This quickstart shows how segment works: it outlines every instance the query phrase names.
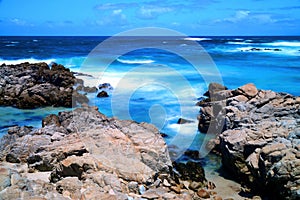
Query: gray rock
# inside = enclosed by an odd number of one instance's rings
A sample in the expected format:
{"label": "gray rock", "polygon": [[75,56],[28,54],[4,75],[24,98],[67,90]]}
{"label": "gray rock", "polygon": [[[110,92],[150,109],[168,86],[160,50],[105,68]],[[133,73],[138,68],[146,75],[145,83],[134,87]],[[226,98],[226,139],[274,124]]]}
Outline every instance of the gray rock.
{"label": "gray rock", "polygon": [[[299,151],[300,147],[298,134],[299,124],[298,120],[300,116],[298,112],[300,107],[300,97],[295,97],[285,93],[278,93],[271,91],[258,90],[253,84],[247,84],[235,90],[226,90],[233,95],[226,100],[226,106],[223,108],[226,112],[223,131],[219,136],[219,143],[217,149],[222,156],[222,162],[226,169],[237,178],[247,184],[252,190],[264,193],[268,191],[273,191],[269,195],[273,198],[298,199],[296,192],[300,187],[299,183],[300,181],[299,171],[300,155]],[[212,110],[212,105],[218,103],[216,98],[216,102],[212,102],[201,108],[199,118],[199,130],[202,132],[208,132],[207,128],[214,120],[218,116]],[[268,188],[264,191],[260,188]],[[218,89],[214,92],[219,92]]]}

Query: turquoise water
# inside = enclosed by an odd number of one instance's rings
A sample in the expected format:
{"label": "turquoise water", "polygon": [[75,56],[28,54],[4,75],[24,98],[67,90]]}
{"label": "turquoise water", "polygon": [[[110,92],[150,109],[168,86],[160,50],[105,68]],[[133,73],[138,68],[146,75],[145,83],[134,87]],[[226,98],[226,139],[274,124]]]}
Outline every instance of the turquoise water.
{"label": "turquoise water", "polygon": [[[26,61],[35,62],[44,61],[48,63],[55,62],[62,64],[74,71],[92,74],[95,78],[82,77],[87,85],[94,86],[108,81],[114,88],[110,93],[110,97],[101,99],[96,98],[96,94],[89,94],[90,104],[98,106],[100,111],[109,116],[115,116],[121,119],[130,119],[140,122],[144,121],[155,124],[160,130],[168,135],[166,142],[170,145],[174,145],[183,150],[188,148],[197,149],[201,148],[202,141],[209,138],[197,131],[197,115],[200,109],[194,105],[207,89],[207,85],[211,81],[223,82],[228,88],[235,88],[250,82],[254,83],[258,88],[290,93],[294,95],[300,95],[300,43],[300,37],[193,37],[193,39],[180,37],[142,38],[137,37],[121,38],[104,46],[102,42],[108,37],[0,37],[0,63],[14,64]],[[9,126],[16,125],[29,125],[40,128],[42,118],[48,114],[57,113],[65,108],[47,108],[31,110],[21,110],[9,107],[0,107],[0,134],[5,134]],[[178,125],[177,120],[181,117],[192,120],[192,124]]]}

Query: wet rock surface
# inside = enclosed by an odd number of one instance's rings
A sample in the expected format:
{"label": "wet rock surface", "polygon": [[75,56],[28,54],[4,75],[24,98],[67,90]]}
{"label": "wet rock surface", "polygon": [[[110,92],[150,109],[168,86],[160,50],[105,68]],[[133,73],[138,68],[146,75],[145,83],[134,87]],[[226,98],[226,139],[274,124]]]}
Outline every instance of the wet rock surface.
{"label": "wet rock surface", "polygon": [[41,107],[45,106],[64,107],[71,107],[79,103],[87,103],[88,99],[83,95],[73,90],[76,79],[72,72],[68,69],[61,65],[54,63],[50,66],[45,63],[36,63],[34,64],[26,63],[14,65],[8,65],[2,64],[0,67],[0,105],[5,106],[11,106],[24,109]]}
{"label": "wet rock surface", "polygon": [[254,84],[247,84],[237,89],[231,90],[226,89],[217,91],[211,90],[206,93],[214,94],[213,98],[203,100],[197,104],[202,106],[199,117],[199,131],[206,132],[214,133],[210,130],[218,130],[215,133],[220,135],[212,143],[217,145],[215,149],[221,153],[223,166],[241,182],[253,191],[268,195],[275,199],[300,199],[300,105],[300,97],[293,96],[285,93],[278,93],[268,90],[258,90]]}

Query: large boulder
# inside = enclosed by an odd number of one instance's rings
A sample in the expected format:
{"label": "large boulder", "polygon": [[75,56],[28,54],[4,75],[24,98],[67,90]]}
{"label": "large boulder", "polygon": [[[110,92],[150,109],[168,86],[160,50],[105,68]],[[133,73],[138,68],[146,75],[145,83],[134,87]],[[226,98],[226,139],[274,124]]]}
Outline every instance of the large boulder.
{"label": "large boulder", "polygon": [[[1,147],[0,160],[1,160],[0,173],[0,199],[13,199],[34,197],[40,199],[139,199],[143,198],[150,199],[169,197],[166,199],[192,199],[191,194],[180,180],[180,176],[174,175],[173,168],[166,144],[158,131],[153,125],[126,120],[118,120],[114,118],[108,118],[99,112],[96,107],[82,107],[68,112],[61,112],[57,115],[50,115],[43,120],[43,127],[38,129],[14,127],[10,129],[9,134],[0,140]],[[205,181],[204,172],[200,164],[191,163],[184,167],[180,167],[184,182],[188,178],[193,178],[199,185]],[[187,172],[189,166],[193,167],[194,172]]]}
{"label": "large boulder", "polygon": [[[222,102],[224,106],[220,109],[223,114],[223,128],[222,132],[216,132],[218,141],[213,143],[218,145],[217,150],[219,150],[222,156],[222,162],[225,168],[240,181],[247,185],[252,190],[263,194],[266,193],[276,200],[279,196],[282,199],[300,199],[300,193],[300,133],[299,119],[300,117],[300,97],[296,97],[285,93],[278,93],[271,91],[258,90],[254,84],[247,84],[234,90],[228,90],[229,96],[222,100],[210,99],[204,103],[200,104],[201,107],[199,119],[199,130],[203,132],[209,131],[206,127],[210,126],[220,113],[213,112],[214,106]],[[218,88],[216,92],[210,90],[210,93],[220,92]]]}

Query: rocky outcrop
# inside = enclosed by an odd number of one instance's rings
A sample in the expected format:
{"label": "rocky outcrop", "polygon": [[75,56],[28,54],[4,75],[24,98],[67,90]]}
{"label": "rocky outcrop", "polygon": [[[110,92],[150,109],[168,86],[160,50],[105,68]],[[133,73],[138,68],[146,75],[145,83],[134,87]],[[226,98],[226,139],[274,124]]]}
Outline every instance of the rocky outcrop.
{"label": "rocky outcrop", "polygon": [[[210,90],[209,93],[214,93],[216,98],[203,100],[197,104],[202,106],[199,118],[199,130],[205,132],[209,130],[210,126],[218,125],[214,129],[218,130],[222,129],[221,134],[211,143],[215,143],[222,156],[222,163],[232,174],[251,189],[258,192],[263,193],[270,192],[268,195],[275,199],[300,199],[300,97],[296,97],[285,93],[278,93],[268,90],[259,90],[252,84],[248,84],[233,90],[222,90],[216,91]],[[213,112],[214,107],[218,107],[218,112]],[[212,120],[218,123],[210,124]],[[219,116],[224,116],[222,121]],[[220,109],[219,105],[224,105]]]}
{"label": "rocky outcrop", "polygon": [[50,67],[45,63],[29,64],[31,63],[21,63],[23,64],[9,65],[2,64],[0,67],[0,105],[5,106],[13,106],[19,108],[35,108],[44,106],[67,107],[71,107],[77,103],[87,103],[88,99],[83,95],[73,90],[74,83],[76,82],[76,78],[70,70],[61,65],[54,63]]}
{"label": "rocky outcrop", "polygon": [[[110,199],[191,199],[198,195],[197,191],[206,186],[203,168],[197,163],[178,164],[178,170],[174,170],[169,156],[168,149],[158,130],[153,125],[126,120],[118,120],[114,118],[109,118],[98,112],[97,108],[84,106],[68,112],[62,112],[57,115],[50,115],[42,121],[43,128],[35,129],[31,127],[13,127],[0,141],[0,199]],[[191,167],[195,170],[189,172]]]}
{"label": "rocky outcrop", "polygon": [[99,88],[100,91],[97,95],[98,98],[103,98],[111,96],[109,94],[112,92],[113,88],[110,84],[111,83],[102,83],[104,84],[99,84],[98,88]]}

